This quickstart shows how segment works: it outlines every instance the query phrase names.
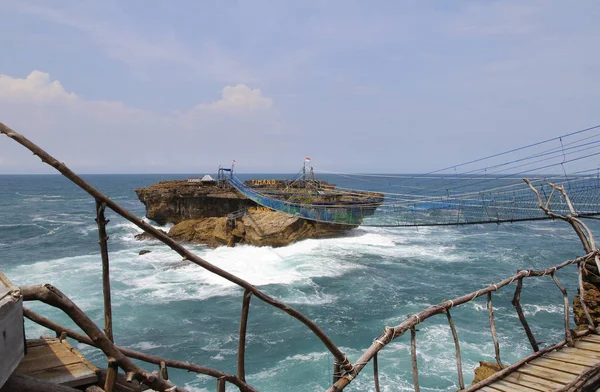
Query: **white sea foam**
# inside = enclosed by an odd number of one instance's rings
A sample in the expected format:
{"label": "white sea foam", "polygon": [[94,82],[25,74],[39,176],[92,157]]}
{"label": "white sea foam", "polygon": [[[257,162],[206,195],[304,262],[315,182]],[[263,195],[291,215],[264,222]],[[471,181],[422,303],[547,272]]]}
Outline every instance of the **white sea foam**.
{"label": "white sea foam", "polygon": [[20,196],[39,198],[52,199],[63,198],[63,196],[59,195],[51,195],[41,194],[43,195],[37,194],[28,194],[17,192],[15,193]]}
{"label": "white sea foam", "polygon": [[[258,286],[274,284],[289,285],[290,291],[281,299],[292,304],[327,304],[337,301],[336,295],[325,294],[317,289],[311,290],[300,289],[294,286],[311,287],[313,277],[338,277],[350,271],[366,267],[353,260],[352,255],[369,253],[402,259],[410,255],[440,255],[428,247],[417,245],[405,245],[396,233],[369,229],[359,230],[350,237],[305,240],[282,248],[260,247],[246,245],[208,249],[202,246],[187,246],[209,262]],[[191,263],[182,263],[180,256],[156,242],[143,243],[143,247],[150,248],[153,252],[142,256],[136,255],[142,244],[132,237],[142,231],[131,222],[120,222],[111,228],[115,231],[111,238],[136,245],[127,250],[111,253],[112,267],[115,271],[114,279],[130,287],[117,295],[130,296],[143,302],[147,300],[172,301],[186,299],[204,300],[215,296],[232,295],[238,292],[236,285]],[[458,256],[447,256],[454,249],[448,246],[442,254],[444,260],[452,260]],[[95,226],[90,225],[82,229],[87,232],[95,230]],[[63,264],[66,260],[53,260],[51,264]],[[85,268],[85,262],[79,266]]]}
{"label": "white sea foam", "polygon": [[545,305],[527,304],[522,305],[525,316],[534,316],[540,312],[554,314],[561,314],[565,311],[563,306],[559,306],[555,304]]}
{"label": "white sea foam", "polygon": [[138,349],[143,351],[150,350],[155,348],[162,347],[163,346],[159,343],[151,341],[141,341],[137,343],[132,345],[131,346],[132,349]]}
{"label": "white sea foam", "polygon": [[[131,244],[143,242],[158,242],[154,239],[142,240],[135,239],[135,235],[143,233],[143,230],[133,223],[129,221],[122,221],[122,222],[112,225],[108,227],[109,232],[112,236],[113,240],[119,241],[125,243],[131,243]],[[173,225],[174,224],[158,225],[154,224],[146,218],[144,216],[143,220],[155,228],[161,230],[168,232]]]}
{"label": "white sea foam", "polygon": [[38,224],[23,224],[19,223],[17,224],[0,224],[0,227],[6,227],[10,228],[17,227],[32,227],[30,226],[38,227],[43,229],[45,228]]}
{"label": "white sea foam", "polygon": [[323,359],[321,358],[325,358],[330,354],[327,352],[310,352],[312,353],[302,354],[296,354],[285,358],[285,361],[313,361]]}
{"label": "white sea foam", "polygon": [[[330,354],[327,352],[310,352],[308,353],[300,353],[288,356],[284,359],[277,362],[271,367],[255,373],[248,375],[248,379],[257,382],[254,380],[270,380],[276,378],[276,376],[292,368],[299,366],[304,362],[316,362],[325,364]],[[315,380],[307,380],[311,382]]]}
{"label": "white sea foam", "polygon": [[79,229],[79,232],[84,235],[87,235],[98,230],[98,226],[96,225],[88,225],[90,226],[83,227]]}
{"label": "white sea foam", "polygon": [[35,218],[31,220],[35,221],[58,224],[65,225],[82,225],[86,223],[86,222],[81,221],[67,220],[61,220],[38,217],[40,218]]}
{"label": "white sea foam", "polygon": [[[285,301],[295,304],[320,304],[333,303],[337,299],[335,295],[323,293],[313,285],[312,279],[316,277],[333,277],[340,276],[350,271],[363,268],[360,264],[338,257],[345,248],[367,244],[380,243],[381,239],[369,234],[357,236],[353,245],[345,238],[318,240],[307,240],[282,248],[260,247],[244,245],[231,248],[224,247],[213,249],[197,246],[189,247],[209,262],[258,286],[274,284],[289,285],[291,291],[283,296]],[[116,252],[110,254],[114,280],[129,287],[114,294],[125,298],[134,298],[142,302],[158,300],[165,302],[189,299],[202,300],[217,296],[235,295],[240,289],[234,284],[194,264],[182,262],[180,256],[159,243],[144,244],[143,247],[151,249],[152,253],[141,256],[137,254],[141,244],[135,241],[136,247]],[[35,277],[59,278],[52,271],[58,271],[71,265],[77,265],[78,273],[88,270],[99,270],[98,255],[90,255],[59,259],[34,264]],[[132,232],[137,229],[129,222],[118,224],[120,230]],[[301,290],[296,285],[310,288]]]}

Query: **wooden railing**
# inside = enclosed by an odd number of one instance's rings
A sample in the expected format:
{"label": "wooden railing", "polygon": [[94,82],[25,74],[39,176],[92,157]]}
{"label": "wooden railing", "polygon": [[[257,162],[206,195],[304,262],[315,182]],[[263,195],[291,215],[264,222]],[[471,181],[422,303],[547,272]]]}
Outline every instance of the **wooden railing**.
{"label": "wooden railing", "polygon": [[[352,372],[353,366],[342,351],[316,323],[291,306],[270,296],[248,282],[212,264],[193,253],[161,231],[153,227],[118,204],[88,183],[61,162],[19,133],[0,123],[0,132],[25,147],[93,197],[96,202],[96,221],[98,226],[100,250],[102,258],[102,273],[105,327],[103,332],[71,301],[55,287],[49,285],[22,287],[25,300],[39,300],[64,310],[87,335],[87,337],[65,328],[27,310],[26,316],[39,323],[60,333],[65,332],[74,339],[100,348],[108,358],[108,370],[105,387],[106,392],[112,392],[118,367],[125,371],[129,379],[135,379],[159,391],[183,390],[170,382],[140,368],[127,358],[131,357],[153,363],[163,363],[167,366],[179,368],[203,374],[217,378],[217,391],[224,391],[226,381],[233,384],[243,391],[256,391],[245,380],[245,346],[248,314],[250,309],[250,300],[253,296],[272,306],[285,312],[305,325],[324,345],[333,356],[344,372]],[[192,364],[164,359],[117,347],[113,344],[112,327],[112,315],[110,293],[110,267],[106,227],[108,222],[103,215],[107,207],[168,246],[186,260],[222,277],[244,289],[239,335],[237,376],[214,369]]]}
{"label": "wooden railing", "polygon": [[[412,316],[397,326],[384,328],[385,330],[360,357],[355,363],[354,370],[342,376],[330,387],[327,391],[340,391],[352,381],[370,361],[373,361],[374,380],[376,391],[379,391],[379,382],[377,354],[388,344],[410,330],[412,368],[414,391],[419,392],[419,382],[416,343],[417,332],[415,327],[435,315],[445,315],[452,333],[456,354],[456,367],[460,389],[464,392],[474,391],[499,379],[531,360],[546,353],[557,349],[565,345],[573,346],[573,338],[586,335],[592,332],[596,333],[596,325],[590,314],[582,295],[580,302],[587,319],[587,329],[576,332],[570,328],[570,305],[568,293],[556,276],[556,272],[568,266],[577,265],[579,293],[583,293],[583,274],[590,267],[597,275],[597,267],[593,264],[585,264],[594,262],[600,251],[597,250],[586,255],[573,260],[566,261],[556,266],[541,270],[523,270],[503,280],[476,291],[451,300],[430,307]],[[502,370],[490,377],[476,384],[465,388],[459,339],[451,314],[451,309],[463,304],[468,303],[482,296],[487,296],[487,306],[491,335],[494,345],[496,362]],[[520,303],[521,293],[524,279],[544,277],[549,276],[563,296],[564,316],[564,340],[556,344],[540,349],[532,331],[526,319]],[[493,293],[512,284],[516,285],[512,303],[516,310],[520,322],[533,350],[532,354],[509,366],[505,366],[501,360],[492,303]]]}
{"label": "wooden railing", "polygon": [[[317,324],[294,308],[268,295],[248,282],[212,264],[189,251],[183,246],[131,213],[89,184],[63,164],[23,136],[0,123],[0,132],[25,147],[93,197],[95,201],[101,259],[104,306],[104,331],[100,330],[67,296],[51,285],[24,286],[20,288],[25,301],[41,301],[63,310],[86,334],[81,334],[56,323],[28,309],[23,310],[25,317],[62,335],[101,349],[107,357],[108,369],[104,386],[105,391],[112,392],[116,381],[118,367],[125,371],[128,380],[136,380],[158,391],[185,391],[168,380],[168,367],[182,369],[216,378],[218,392],[224,392],[226,383],[234,384],[240,391],[257,391],[246,382],[245,365],[245,353],[248,315],[252,296],[285,312],[305,325],[324,345],[334,358],[333,383],[327,391],[342,391],[372,360],[375,388],[379,392],[378,352],[395,339],[410,331],[413,380],[415,391],[419,392],[419,380],[417,354],[417,325],[436,315],[445,315],[452,333],[456,354],[456,364],[459,386],[465,392],[474,390],[490,383],[517,368],[528,361],[545,353],[573,343],[573,337],[597,331],[581,294],[581,304],[587,319],[588,327],[585,331],[575,332],[570,329],[569,316],[569,298],[567,292],[556,276],[556,272],[570,265],[577,265],[579,293],[583,293],[583,275],[590,272],[600,275],[599,253],[595,248],[590,232],[580,228],[578,234],[582,240],[588,235],[590,239],[586,248],[586,255],[543,270],[520,270],[514,275],[480,290],[433,306],[414,315],[395,327],[386,327],[384,331],[353,365],[342,351]],[[105,213],[107,207],[168,246],[186,260],[222,277],[244,289],[240,322],[237,362],[237,374],[231,374],[204,366],[155,356],[116,346],[113,342],[110,278],[110,265]],[[451,314],[451,309],[485,295],[487,300],[491,334],[494,343],[496,363],[504,369],[476,385],[465,388],[459,339]],[[524,279],[549,276],[563,295],[564,309],[564,341],[540,349],[519,303]],[[512,284],[516,285],[512,302],[533,350],[531,355],[505,368],[501,360],[492,304],[494,292]],[[134,364],[129,358],[141,360],[159,366],[160,372],[149,372]],[[599,369],[580,376],[577,382],[595,377]],[[577,219],[569,216],[571,225],[578,223]]]}

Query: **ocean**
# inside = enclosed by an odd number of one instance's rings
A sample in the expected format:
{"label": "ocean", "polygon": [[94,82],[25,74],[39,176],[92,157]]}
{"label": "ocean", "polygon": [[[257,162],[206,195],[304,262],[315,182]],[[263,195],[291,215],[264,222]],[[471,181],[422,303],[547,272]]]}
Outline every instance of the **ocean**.
{"label": "ocean", "polygon": [[[315,321],[354,362],[386,326],[396,326],[409,315],[432,305],[474,291],[513,274],[517,269],[544,268],[584,254],[573,230],[561,220],[538,222],[445,227],[399,228],[358,227],[342,237],[306,240],[281,248],[241,246],[212,249],[201,245],[188,245],[192,251],[212,263],[248,281],[270,295],[294,307]],[[184,360],[235,374],[239,322],[243,290],[225,280],[187,262],[158,242],[133,239],[142,230],[107,210],[115,340],[118,345],[173,359]],[[98,325],[102,325],[101,267],[93,199],[60,175],[0,175],[0,269],[17,285],[49,283],[59,288],[81,307]],[[302,323],[252,297],[248,326],[246,371],[248,382],[261,391],[325,391],[331,383],[333,357]],[[453,338],[444,316],[436,316],[418,325],[417,340],[420,384],[423,391],[449,391],[458,389]],[[549,277],[525,279],[522,298],[525,313],[537,340],[550,344],[561,340],[564,333],[562,295]],[[493,361],[494,353],[485,297],[452,310],[461,345],[465,381],[470,383],[479,360]],[[532,352],[511,302],[515,284],[494,294],[494,307],[503,363],[510,363]],[[187,175],[88,175],[82,177],[139,217],[146,212],[133,190],[162,180],[187,178]],[[381,391],[412,391],[412,383],[409,333],[388,345],[379,355]],[[194,391],[215,391],[216,379],[170,368],[171,380]],[[64,314],[41,303],[26,303],[29,308],[71,328],[77,328]],[[368,365],[346,391],[374,391],[372,365]],[[576,290],[576,267],[571,266],[556,274],[567,287],[571,302]],[[106,367],[104,356],[99,350],[73,342],[95,365]],[[25,328],[29,339],[50,332],[28,321]],[[280,178],[284,175],[238,175],[242,178]],[[359,188],[365,185],[346,179],[343,186]],[[598,233],[598,221],[590,221],[589,226]],[[152,253],[138,255],[145,248]],[[238,390],[228,384],[227,391]]]}

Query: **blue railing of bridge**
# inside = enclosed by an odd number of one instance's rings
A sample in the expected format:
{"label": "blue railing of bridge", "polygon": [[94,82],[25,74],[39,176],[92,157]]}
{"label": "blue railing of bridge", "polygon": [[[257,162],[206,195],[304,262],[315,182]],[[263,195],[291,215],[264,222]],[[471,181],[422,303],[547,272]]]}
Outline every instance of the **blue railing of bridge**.
{"label": "blue railing of bridge", "polygon": [[313,221],[356,226],[360,225],[365,215],[369,210],[372,215],[374,207],[364,206],[324,206],[320,205],[295,203],[276,199],[261,194],[246,185],[239,179],[234,174],[226,178],[232,186],[249,199],[264,207],[290,215]]}

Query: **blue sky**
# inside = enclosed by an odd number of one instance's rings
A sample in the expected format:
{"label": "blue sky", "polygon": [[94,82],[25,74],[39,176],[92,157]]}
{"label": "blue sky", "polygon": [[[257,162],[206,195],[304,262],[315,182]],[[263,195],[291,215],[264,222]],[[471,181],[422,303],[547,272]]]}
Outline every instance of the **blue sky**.
{"label": "blue sky", "polygon": [[[296,172],[308,155],[317,169],[347,172],[424,172],[600,124],[600,53],[598,49],[600,1],[576,2],[534,1],[285,1],[19,1],[0,0],[0,121],[22,133],[81,173],[140,173],[207,172],[235,158],[240,172]],[[0,140],[0,173],[43,173],[51,171],[7,138]]]}

